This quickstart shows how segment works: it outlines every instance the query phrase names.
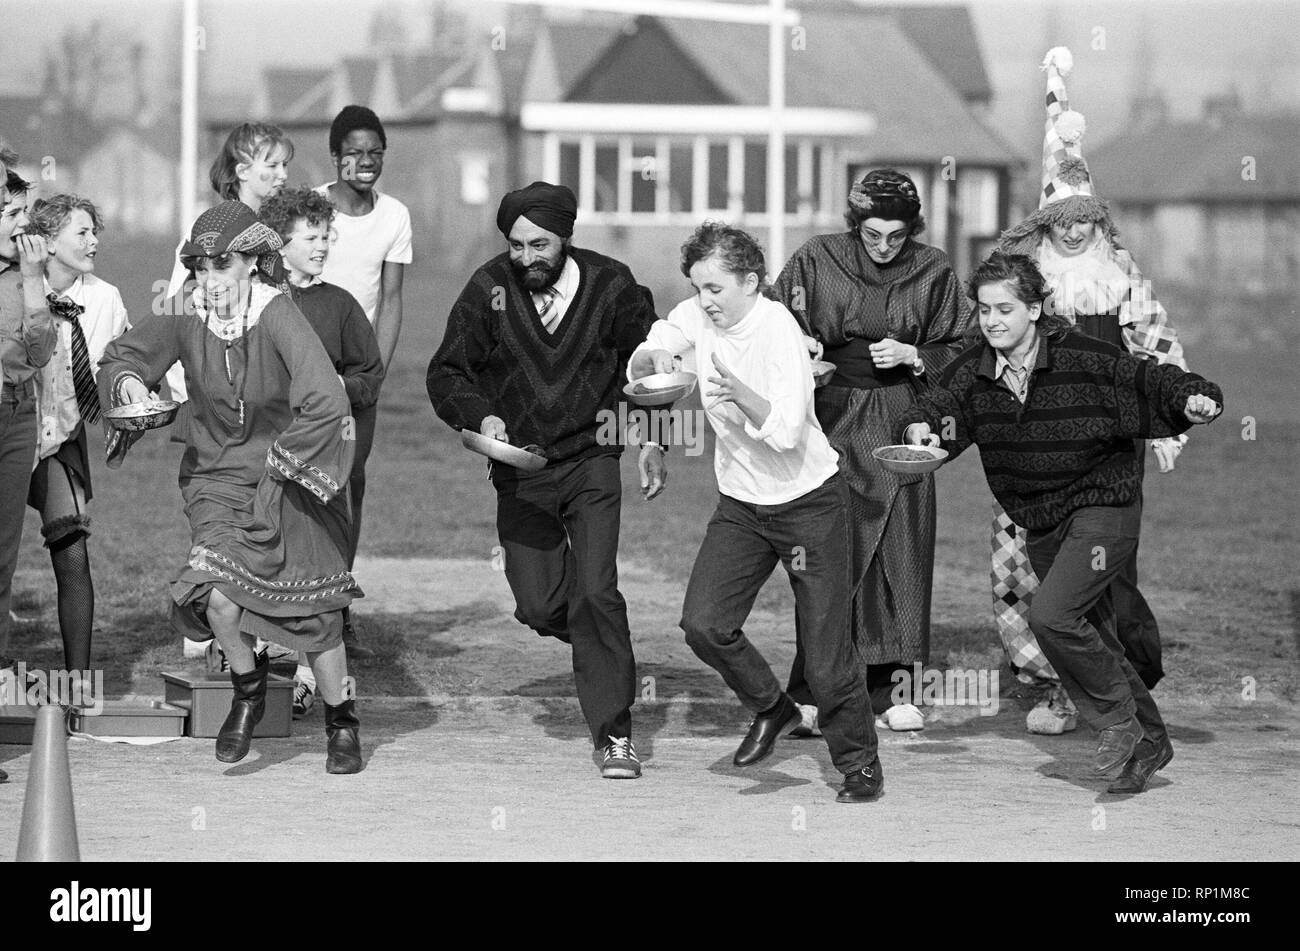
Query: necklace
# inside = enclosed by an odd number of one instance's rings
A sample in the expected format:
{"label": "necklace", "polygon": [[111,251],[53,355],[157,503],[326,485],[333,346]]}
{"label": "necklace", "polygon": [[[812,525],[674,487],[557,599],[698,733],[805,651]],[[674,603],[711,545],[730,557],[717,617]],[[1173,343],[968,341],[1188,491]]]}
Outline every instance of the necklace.
{"label": "necklace", "polygon": [[[207,328],[224,343],[223,352],[224,363],[227,379],[233,388],[235,383],[230,361],[230,351],[237,341],[245,339],[248,328],[248,314],[249,306],[245,306],[240,317],[239,331],[235,334],[235,320],[233,316],[223,321],[220,317],[210,312],[208,314]],[[239,424],[241,431],[245,422],[245,412],[244,391],[247,379],[247,366],[239,384],[236,398],[239,411]],[[218,326],[213,329],[212,322],[214,316],[218,322]],[[206,364],[206,347],[204,350]],[[215,403],[213,409],[216,414]]]}

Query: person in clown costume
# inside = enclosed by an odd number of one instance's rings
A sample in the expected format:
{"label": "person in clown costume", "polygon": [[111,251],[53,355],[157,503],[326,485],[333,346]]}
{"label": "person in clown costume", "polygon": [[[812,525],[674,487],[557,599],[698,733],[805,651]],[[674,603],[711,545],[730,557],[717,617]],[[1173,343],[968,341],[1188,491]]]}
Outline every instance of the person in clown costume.
{"label": "person in clown costume", "polygon": [[[1087,127],[1083,115],[1070,109],[1063,79],[1073,68],[1069,49],[1055,46],[1041,63],[1047,77],[1046,126],[1042,161],[1042,187],[1038,210],[1000,236],[1001,252],[1027,255],[1037,263],[1053,292],[1046,305],[1087,334],[1109,342],[1138,357],[1187,369],[1181,346],[1165,312],[1128,251],[1121,244],[1106,203],[1097,196],[1079,144]],[[1076,729],[1077,712],[1026,623],[1028,604],[1038,583],[1025,551],[1025,534],[995,502],[992,537],[992,583],[995,614],[1004,650],[1021,681],[1046,688],[1043,698],[1027,716],[1027,729],[1032,733],[1057,734]],[[1136,549],[1112,585],[1120,639],[1126,656],[1148,688],[1153,687],[1163,675],[1158,624],[1137,586]],[[1150,441],[1162,474],[1172,471],[1187,435]],[[1140,463],[1144,457],[1140,444],[1136,452]]]}

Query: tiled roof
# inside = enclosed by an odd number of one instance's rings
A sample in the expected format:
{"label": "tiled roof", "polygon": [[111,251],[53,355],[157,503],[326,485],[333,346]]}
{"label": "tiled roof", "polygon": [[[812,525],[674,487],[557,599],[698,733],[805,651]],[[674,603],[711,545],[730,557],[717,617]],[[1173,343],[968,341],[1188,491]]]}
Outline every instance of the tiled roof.
{"label": "tiled roof", "polygon": [[[787,106],[857,108],[877,117],[877,132],[864,143],[867,160],[923,159],[934,164],[951,155],[958,163],[1020,164],[1021,156],[973,115],[966,102],[890,14],[876,14],[840,4],[828,9],[802,9],[804,48],[787,50]],[[695,20],[656,18],[678,45],[735,104],[761,106],[768,102],[767,27],[760,25],[727,24]],[[618,69],[617,47],[602,57],[601,68]],[[633,43],[635,36],[623,36],[615,42]],[[585,86],[590,77],[578,77]]]}
{"label": "tiled roof", "polygon": [[1120,202],[1137,203],[1192,201],[1300,201],[1300,115],[1259,115],[1239,114],[1226,117],[1220,125],[1203,122],[1166,123],[1122,135],[1090,152],[1084,143],[1084,153],[1099,196]]}
{"label": "tiled roof", "polygon": [[329,109],[334,81],[334,70],[330,68],[300,68],[270,67],[263,70],[263,83],[266,96],[266,117],[272,121],[296,119]]}

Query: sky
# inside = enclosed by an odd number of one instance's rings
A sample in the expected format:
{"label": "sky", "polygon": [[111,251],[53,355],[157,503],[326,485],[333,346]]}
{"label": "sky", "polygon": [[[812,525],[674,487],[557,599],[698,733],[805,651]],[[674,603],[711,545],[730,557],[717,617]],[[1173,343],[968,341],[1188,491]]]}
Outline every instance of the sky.
{"label": "sky", "polygon": [[[1037,66],[1049,45],[1069,45],[1076,56],[1075,75],[1068,79],[1072,105],[1087,115],[1092,136],[1099,142],[1123,133],[1131,94],[1144,83],[1165,93],[1175,117],[1196,118],[1205,97],[1236,89],[1248,109],[1300,111],[1300,2],[1289,0],[973,0],[969,4],[995,93],[991,119],[1007,140],[1018,145],[1027,141],[1041,123],[1042,76]],[[414,38],[427,34],[427,5],[414,0],[199,0],[205,47],[200,57],[203,90],[212,103],[251,102],[260,68],[270,65],[328,65],[341,56],[364,53],[372,14],[385,2],[406,10]],[[100,20],[106,33],[106,69],[125,70],[131,43],[146,45],[146,85],[163,109],[177,87],[180,0],[3,0],[5,25],[22,24],[22,40],[15,40],[12,27],[0,34],[0,95],[38,91],[45,57],[66,29]],[[482,24],[509,20],[509,6],[465,0]]]}

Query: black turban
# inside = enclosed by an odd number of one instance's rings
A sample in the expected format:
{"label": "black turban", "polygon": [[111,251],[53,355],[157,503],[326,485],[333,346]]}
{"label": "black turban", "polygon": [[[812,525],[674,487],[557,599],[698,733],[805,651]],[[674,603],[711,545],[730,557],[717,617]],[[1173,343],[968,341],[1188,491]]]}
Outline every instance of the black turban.
{"label": "black turban", "polygon": [[537,181],[524,188],[510,192],[502,199],[497,215],[497,227],[507,238],[518,217],[526,217],[534,224],[563,238],[571,237],[577,212],[577,201],[573,191],[564,186]]}

